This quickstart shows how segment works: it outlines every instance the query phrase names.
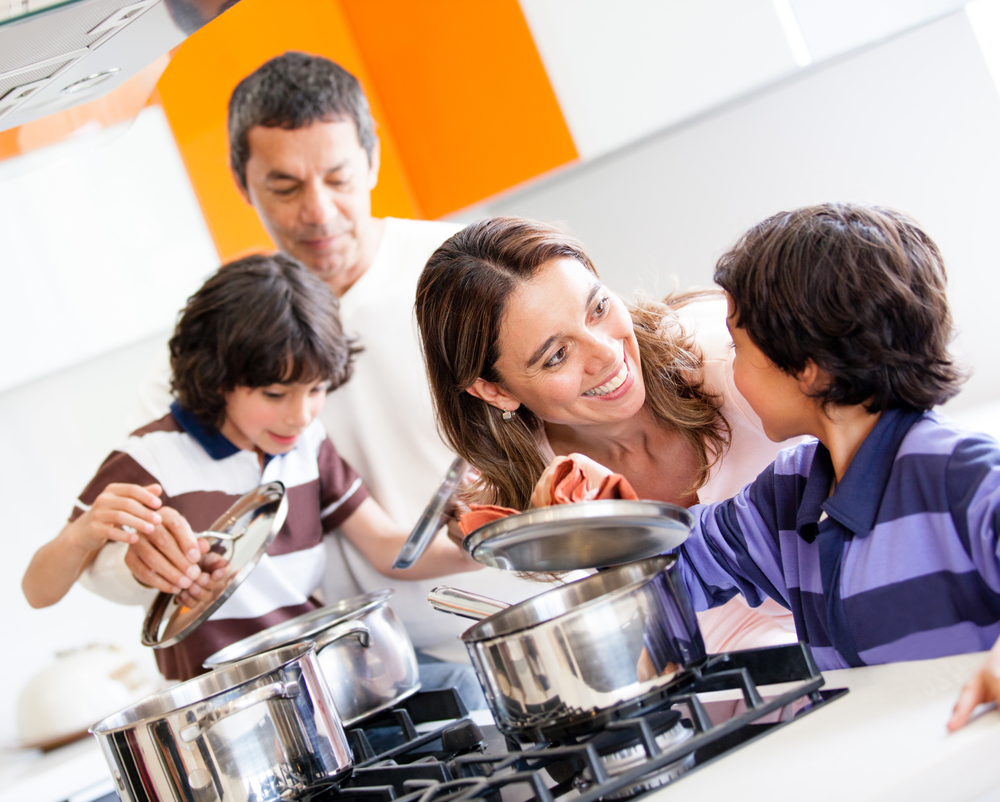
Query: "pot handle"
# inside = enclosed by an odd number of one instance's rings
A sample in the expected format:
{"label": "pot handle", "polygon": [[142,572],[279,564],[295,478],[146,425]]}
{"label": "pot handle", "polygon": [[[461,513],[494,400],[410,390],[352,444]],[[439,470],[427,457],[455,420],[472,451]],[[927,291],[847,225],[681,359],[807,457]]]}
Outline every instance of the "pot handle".
{"label": "pot handle", "polygon": [[473,593],[446,586],[440,586],[431,590],[428,595],[428,601],[434,609],[478,621],[507,609],[511,605]]}
{"label": "pot handle", "polygon": [[369,628],[362,622],[358,620],[353,620],[330,628],[318,634],[314,641],[317,653],[326,647],[347,637],[355,637],[360,645],[366,649],[371,643],[371,634]]}
{"label": "pot handle", "polygon": [[210,728],[229,716],[247,709],[259,703],[269,701],[276,698],[290,699],[299,696],[300,688],[296,681],[289,682],[275,682],[246,693],[228,702],[199,715],[200,710],[194,713],[199,717],[194,722],[180,731],[180,736],[183,741],[189,743],[204,735]]}

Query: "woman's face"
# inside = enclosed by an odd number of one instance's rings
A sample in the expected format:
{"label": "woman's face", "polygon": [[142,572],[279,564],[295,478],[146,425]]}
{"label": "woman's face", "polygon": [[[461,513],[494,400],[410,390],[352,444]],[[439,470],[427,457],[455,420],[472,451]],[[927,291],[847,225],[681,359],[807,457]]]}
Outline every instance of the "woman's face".
{"label": "woman's face", "polygon": [[546,422],[573,426],[617,422],[628,418],[640,411],[645,399],[637,343],[630,315],[623,303],[577,260],[568,257],[554,260],[542,266],[534,279],[521,285],[508,299],[500,334],[500,357],[496,365],[499,377],[500,407],[511,408],[521,403]]}

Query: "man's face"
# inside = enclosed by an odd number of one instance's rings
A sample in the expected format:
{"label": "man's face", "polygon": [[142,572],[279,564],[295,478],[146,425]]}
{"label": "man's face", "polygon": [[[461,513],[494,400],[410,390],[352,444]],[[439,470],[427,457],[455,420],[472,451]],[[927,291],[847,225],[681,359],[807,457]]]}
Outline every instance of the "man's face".
{"label": "man's face", "polygon": [[354,283],[368,267],[377,247],[378,228],[371,215],[370,193],[376,184],[378,171],[377,145],[371,163],[359,140],[354,122],[348,119],[343,121],[315,122],[305,127],[293,130],[256,126],[248,131],[249,157],[246,166],[246,190],[242,192],[281,251],[301,261],[321,278],[339,295]]}

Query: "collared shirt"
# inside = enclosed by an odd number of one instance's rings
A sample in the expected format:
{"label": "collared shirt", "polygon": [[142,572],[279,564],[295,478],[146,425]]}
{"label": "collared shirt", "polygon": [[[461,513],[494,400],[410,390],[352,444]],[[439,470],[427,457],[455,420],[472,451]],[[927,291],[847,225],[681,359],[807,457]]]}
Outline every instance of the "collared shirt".
{"label": "collared shirt", "polygon": [[935,657],[989,649],[1000,636],[1000,554],[997,533],[1000,522],[1000,446],[990,437],[969,432],[937,413],[899,409],[884,411],[831,495],[833,469],[828,450],[814,440],[784,451],[760,477],[730,501],[691,508],[697,521],[690,539],[678,550],[682,573],[697,609],[715,606],[741,591],[753,605],[768,595],[792,610],[799,639],[809,643],[821,670]]}
{"label": "collared shirt", "polygon": [[322,580],[327,560],[321,537],[345,521],[369,494],[361,479],[337,453],[318,419],[308,426],[291,452],[267,458],[262,467],[255,451],[241,450],[224,436],[203,426],[191,413],[174,402],[169,415],[133,433],[122,447],[111,454],[80,496],[70,520],[82,515],[109,483],[161,484],[163,505],[180,511],[195,533],[205,531],[241,497],[265,482],[281,481],[287,490],[288,512],[285,523],[249,576],[210,618],[177,645],[155,651],[159,668],[168,679],[187,679],[203,672],[202,661],[226,645],[320,606],[312,596]]}

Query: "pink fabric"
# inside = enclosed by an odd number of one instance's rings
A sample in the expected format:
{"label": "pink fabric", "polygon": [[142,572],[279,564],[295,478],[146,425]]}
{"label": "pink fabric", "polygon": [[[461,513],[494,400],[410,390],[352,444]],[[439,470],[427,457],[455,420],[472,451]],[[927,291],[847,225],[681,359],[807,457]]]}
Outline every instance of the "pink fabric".
{"label": "pink fabric", "polygon": [[[626,479],[583,455],[574,454],[556,458],[546,469],[538,481],[531,498],[532,505],[537,508],[556,504],[575,503],[598,499],[638,499],[637,495]],[[513,514],[518,514],[517,510],[495,505],[470,505],[469,510],[459,517],[459,527],[464,535],[490,523]]]}
{"label": "pink fabric", "polygon": [[532,505],[537,508],[556,504],[573,503],[598,499],[625,499],[634,500],[638,497],[631,485],[623,476],[613,473],[600,464],[581,454],[573,454],[555,458],[539,479],[531,498]]}
{"label": "pink fabric", "polygon": [[465,537],[473,531],[494,521],[511,515],[518,514],[517,510],[496,505],[478,505],[472,504],[467,511],[459,517],[459,527]]}

